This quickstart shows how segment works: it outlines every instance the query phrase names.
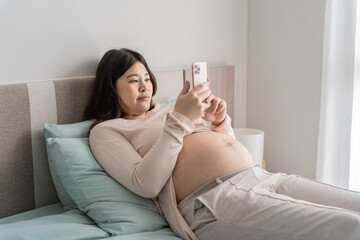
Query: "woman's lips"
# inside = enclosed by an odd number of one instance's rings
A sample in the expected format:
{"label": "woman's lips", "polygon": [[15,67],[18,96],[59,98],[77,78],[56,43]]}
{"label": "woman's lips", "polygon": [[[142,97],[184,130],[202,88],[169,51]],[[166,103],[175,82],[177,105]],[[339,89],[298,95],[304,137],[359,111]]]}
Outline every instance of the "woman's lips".
{"label": "woman's lips", "polygon": [[147,96],[145,97],[141,97],[137,99],[140,101],[147,101],[151,98]]}

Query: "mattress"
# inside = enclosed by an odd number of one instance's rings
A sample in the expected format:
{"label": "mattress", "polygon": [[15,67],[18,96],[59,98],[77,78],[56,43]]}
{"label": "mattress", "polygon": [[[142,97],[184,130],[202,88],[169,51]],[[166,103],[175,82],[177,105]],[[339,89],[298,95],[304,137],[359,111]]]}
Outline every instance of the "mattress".
{"label": "mattress", "polygon": [[0,219],[0,224],[7,224],[15,222],[20,221],[28,220],[44,216],[58,214],[65,212],[63,205],[59,202],[59,203],[54,204],[39,208],[21,213],[4,218]]}
{"label": "mattress", "polygon": [[29,211],[11,216],[6,218],[0,219],[0,239],[3,240],[15,239],[22,240],[50,240],[65,239],[69,240],[100,239],[123,240],[138,240],[157,239],[172,240],[179,239],[171,230],[170,228],[166,228],[151,232],[146,232],[131,234],[117,236],[113,236],[100,228],[84,213],[77,209],[65,210],[61,203],[55,204]]}

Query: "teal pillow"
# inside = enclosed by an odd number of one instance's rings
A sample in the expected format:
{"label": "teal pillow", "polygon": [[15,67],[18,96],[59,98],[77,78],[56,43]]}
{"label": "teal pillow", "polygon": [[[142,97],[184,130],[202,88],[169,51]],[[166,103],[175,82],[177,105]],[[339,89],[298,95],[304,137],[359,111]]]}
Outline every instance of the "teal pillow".
{"label": "teal pillow", "polygon": [[[84,121],[78,123],[61,125],[55,124],[44,124],[44,130],[45,138],[56,137],[62,138],[63,137],[73,138],[86,137],[88,136],[89,127],[94,121]],[[64,187],[60,179],[54,163],[55,160],[51,154],[48,154],[48,158],[50,171],[56,191],[61,202],[66,210],[71,209],[75,209],[78,207],[74,201],[64,188]]]}
{"label": "teal pillow", "polygon": [[78,123],[68,124],[51,124],[45,123],[44,126],[44,130],[45,138],[57,137],[60,138],[75,138],[88,137],[89,135],[89,129],[90,125],[95,121],[89,120],[85,121],[79,122]]}
{"label": "teal pillow", "polygon": [[65,190],[80,210],[84,212],[100,227],[104,230],[113,235],[119,235],[150,231],[155,231],[168,227],[167,223],[160,215],[155,205],[151,199],[146,199],[138,196],[128,190],[108,175],[97,162],[92,155],[87,137],[71,137],[71,132],[81,133],[80,128],[84,130],[86,125],[83,121],[77,125],[79,129],[72,129],[74,125],[69,126],[68,130],[65,125],[60,127],[53,124],[45,124],[45,129],[46,141],[49,158]]}

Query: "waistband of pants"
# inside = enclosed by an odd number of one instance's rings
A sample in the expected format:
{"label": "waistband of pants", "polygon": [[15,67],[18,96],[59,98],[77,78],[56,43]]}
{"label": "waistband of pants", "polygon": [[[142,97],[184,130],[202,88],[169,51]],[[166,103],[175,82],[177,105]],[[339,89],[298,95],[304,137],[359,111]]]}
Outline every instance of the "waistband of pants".
{"label": "waistband of pants", "polygon": [[233,177],[238,174],[254,167],[258,165],[259,164],[255,165],[252,165],[248,167],[226,174],[220,177],[218,177],[205,184],[201,186],[182,200],[178,205],[178,208],[182,208],[187,202],[205,193],[219,185],[225,181]]}

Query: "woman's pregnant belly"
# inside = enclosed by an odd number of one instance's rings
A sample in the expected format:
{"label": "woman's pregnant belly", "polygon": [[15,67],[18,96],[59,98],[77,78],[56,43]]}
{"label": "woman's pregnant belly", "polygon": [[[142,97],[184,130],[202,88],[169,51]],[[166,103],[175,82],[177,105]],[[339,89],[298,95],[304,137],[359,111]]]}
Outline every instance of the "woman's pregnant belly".
{"label": "woman's pregnant belly", "polygon": [[252,158],[248,150],[239,142],[228,135],[211,131],[190,134],[183,139],[183,147],[178,156],[177,162],[172,175],[178,203],[191,193],[201,186],[217,177],[224,175],[249,166],[253,164]]}

